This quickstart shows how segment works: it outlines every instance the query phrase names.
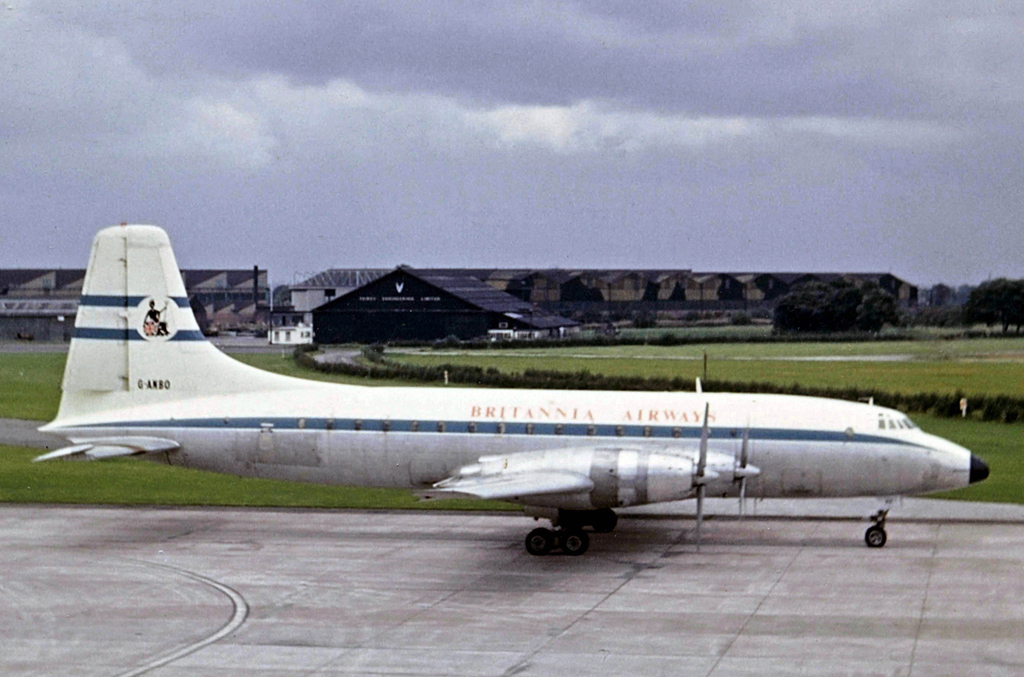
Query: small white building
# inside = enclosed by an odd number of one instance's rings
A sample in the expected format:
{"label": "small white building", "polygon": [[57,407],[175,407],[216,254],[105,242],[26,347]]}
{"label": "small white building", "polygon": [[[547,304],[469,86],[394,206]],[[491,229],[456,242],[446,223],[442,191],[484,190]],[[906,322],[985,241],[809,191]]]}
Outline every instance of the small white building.
{"label": "small white building", "polygon": [[268,333],[268,339],[270,344],[275,345],[305,345],[313,343],[313,331],[311,326],[300,323],[295,326],[285,326],[273,327]]}

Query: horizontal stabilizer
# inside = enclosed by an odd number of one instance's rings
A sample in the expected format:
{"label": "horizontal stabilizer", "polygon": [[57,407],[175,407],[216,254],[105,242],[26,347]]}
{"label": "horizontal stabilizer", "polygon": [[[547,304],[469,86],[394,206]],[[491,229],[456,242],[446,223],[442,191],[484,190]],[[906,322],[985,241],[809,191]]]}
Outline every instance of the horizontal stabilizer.
{"label": "horizontal stabilizer", "polygon": [[73,459],[99,460],[113,458],[174,451],[181,447],[173,440],[151,437],[111,437],[86,440],[80,440],[81,443],[59,449],[37,457],[33,461],[38,462],[62,459],[68,460]]}
{"label": "horizontal stabilizer", "polygon": [[595,487],[590,478],[580,473],[561,471],[529,471],[531,472],[507,473],[493,475],[449,478],[434,485],[434,489],[420,492],[420,497],[424,499],[465,497],[495,500],[518,500],[528,496],[583,493],[590,491]]}

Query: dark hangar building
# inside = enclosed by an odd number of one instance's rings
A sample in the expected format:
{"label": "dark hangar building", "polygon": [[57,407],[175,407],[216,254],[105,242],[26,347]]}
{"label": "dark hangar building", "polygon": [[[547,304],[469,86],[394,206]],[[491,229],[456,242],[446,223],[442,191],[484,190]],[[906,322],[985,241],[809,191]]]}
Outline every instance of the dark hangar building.
{"label": "dark hangar building", "polygon": [[425,341],[443,339],[450,336],[467,339],[489,336],[496,338],[526,338],[557,337],[578,331],[579,325],[574,321],[535,310],[532,304],[497,289],[471,276],[451,271],[422,271],[402,267],[312,310],[315,341],[322,344],[391,342],[408,340]]}

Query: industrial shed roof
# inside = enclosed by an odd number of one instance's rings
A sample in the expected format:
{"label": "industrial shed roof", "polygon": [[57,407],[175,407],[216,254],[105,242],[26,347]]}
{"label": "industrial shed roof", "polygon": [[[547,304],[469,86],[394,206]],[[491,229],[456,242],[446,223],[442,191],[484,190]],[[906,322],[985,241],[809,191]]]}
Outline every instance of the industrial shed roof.
{"label": "industrial shed roof", "polygon": [[531,304],[496,288],[476,278],[461,271],[438,269],[417,270],[405,268],[404,271],[462,300],[483,310],[504,314],[513,319],[541,329],[578,325],[575,321],[555,315],[537,312]]}

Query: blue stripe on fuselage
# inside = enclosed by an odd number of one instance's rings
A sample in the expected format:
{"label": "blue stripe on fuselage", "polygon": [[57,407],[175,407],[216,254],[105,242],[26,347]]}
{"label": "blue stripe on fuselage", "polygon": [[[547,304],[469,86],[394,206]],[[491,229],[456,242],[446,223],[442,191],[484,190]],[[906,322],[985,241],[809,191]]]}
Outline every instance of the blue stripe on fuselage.
{"label": "blue stripe on fuselage", "polygon": [[[702,428],[696,427],[563,423],[546,423],[436,420],[422,421],[405,420],[304,417],[208,418],[112,422],[74,427],[78,428],[241,429],[259,430],[269,424],[275,430],[319,430],[357,432],[389,432],[423,434],[436,433],[459,433],[555,436],[589,438],[648,439],[671,440],[676,439],[699,440]],[[751,428],[749,438],[754,441],[845,442],[872,443],[921,446],[912,442],[890,437],[862,434],[849,435],[844,431],[768,428]],[[739,441],[745,432],[743,428],[711,427],[711,440],[731,439]]]}

